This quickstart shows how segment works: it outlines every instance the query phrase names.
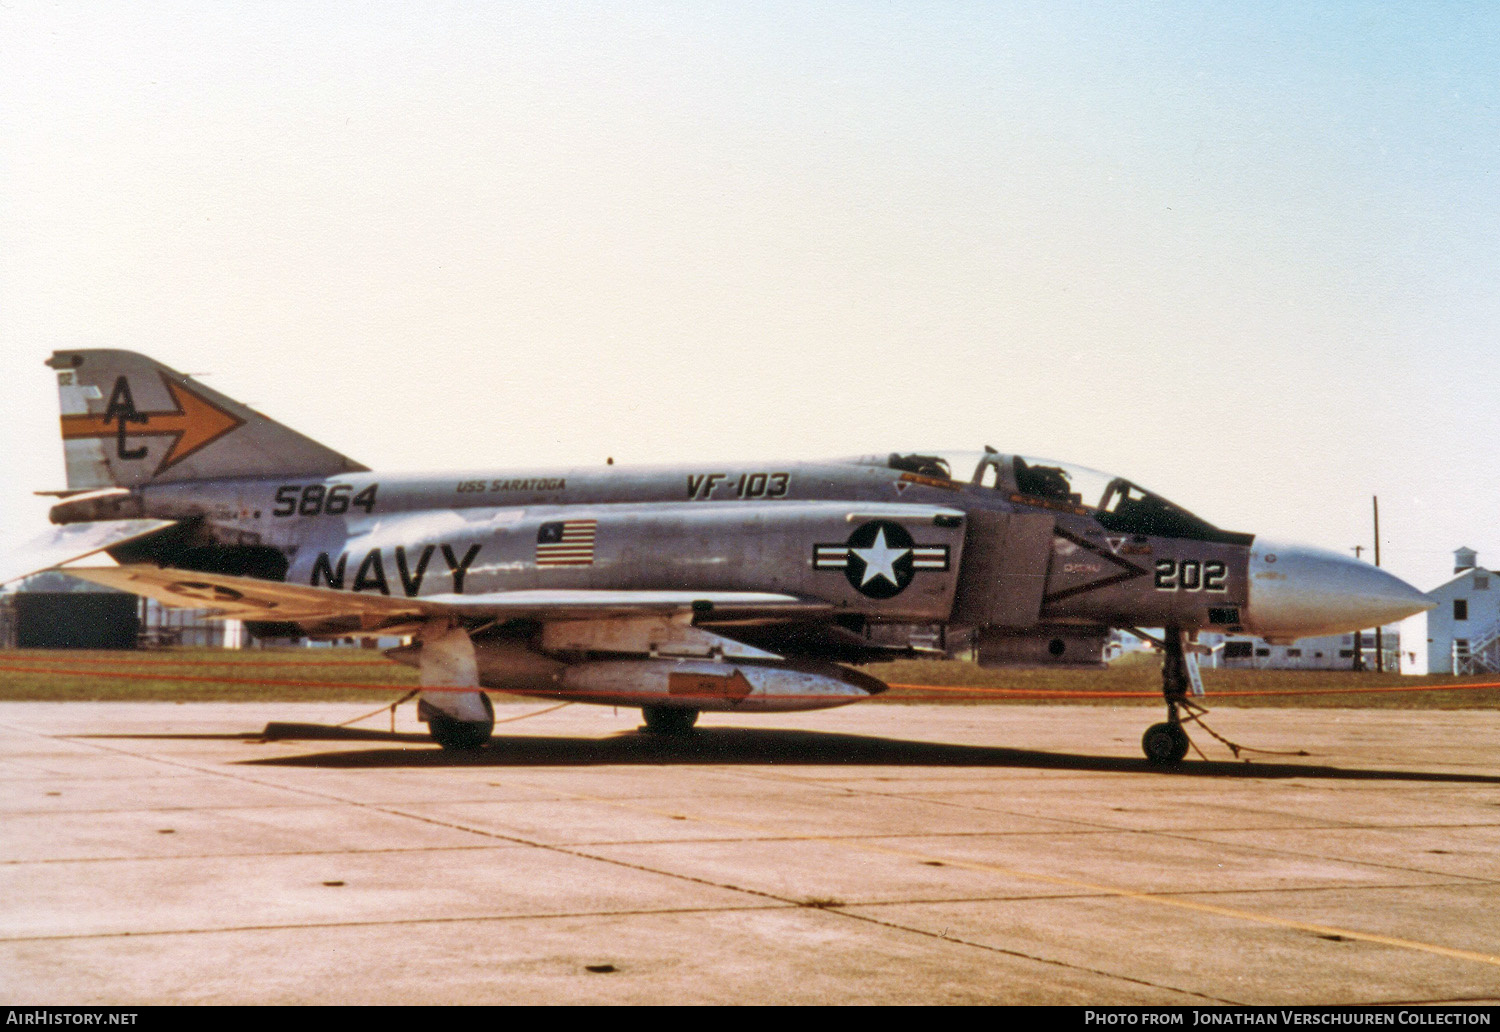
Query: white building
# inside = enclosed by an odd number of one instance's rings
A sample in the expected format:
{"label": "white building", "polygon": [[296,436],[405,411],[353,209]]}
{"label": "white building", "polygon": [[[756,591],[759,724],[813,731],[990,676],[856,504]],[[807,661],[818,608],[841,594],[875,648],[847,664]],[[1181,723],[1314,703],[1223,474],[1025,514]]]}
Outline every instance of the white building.
{"label": "white building", "polygon": [[[1212,649],[1212,659],[1205,658],[1202,665],[1229,669],[1324,670],[1349,670],[1354,668],[1355,634],[1347,634],[1301,639],[1289,645],[1271,644],[1260,638],[1241,634],[1221,634],[1210,632],[1200,634],[1198,640]],[[1397,624],[1381,628],[1380,650],[1385,653],[1384,670],[1397,671],[1400,634]],[[1375,671],[1379,666],[1375,631],[1367,630],[1360,635],[1359,646],[1364,670]]]}
{"label": "white building", "polygon": [[1477,564],[1477,554],[1473,549],[1462,548],[1455,550],[1455,569],[1453,578],[1426,594],[1436,604],[1433,609],[1405,620],[1402,626],[1402,672],[1410,674],[1465,674],[1500,673],[1500,573],[1482,568]]}
{"label": "white building", "polygon": [[181,646],[242,648],[244,643],[243,625],[239,620],[209,620],[205,610],[181,609],[164,606],[152,599],[140,598],[141,644],[146,647]]}

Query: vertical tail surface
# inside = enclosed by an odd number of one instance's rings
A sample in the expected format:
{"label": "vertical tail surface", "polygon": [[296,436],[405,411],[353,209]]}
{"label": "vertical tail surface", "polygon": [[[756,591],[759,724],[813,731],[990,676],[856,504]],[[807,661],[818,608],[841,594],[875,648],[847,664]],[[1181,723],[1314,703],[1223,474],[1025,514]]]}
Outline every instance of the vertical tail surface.
{"label": "vertical tail surface", "polygon": [[57,371],[68,489],[79,490],[209,478],[268,476],[321,476],[363,471],[368,468],[145,356],[124,350],[73,350],[55,352],[47,364]]}

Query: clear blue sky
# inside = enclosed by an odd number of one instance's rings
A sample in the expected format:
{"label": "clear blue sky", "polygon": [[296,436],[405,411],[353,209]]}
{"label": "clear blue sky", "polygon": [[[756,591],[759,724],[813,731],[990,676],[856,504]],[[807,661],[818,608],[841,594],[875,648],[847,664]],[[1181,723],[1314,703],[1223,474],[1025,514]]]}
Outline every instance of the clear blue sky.
{"label": "clear blue sky", "polygon": [[42,361],[55,346],[109,346],[145,351],[380,469],[463,468],[752,456],[813,457],[925,446],[996,448],[1064,458],[1135,478],[1224,526],[1341,548],[1369,541],[1370,495],[1380,494],[1386,565],[1426,589],[1443,579],[1460,544],[1500,567],[1500,285],[1500,8],[1482,4],[432,3],[102,5],[11,0],[0,9],[0,389],[10,432],[0,467],[0,543],[30,536],[46,517],[29,492],[62,485],[54,386]]}

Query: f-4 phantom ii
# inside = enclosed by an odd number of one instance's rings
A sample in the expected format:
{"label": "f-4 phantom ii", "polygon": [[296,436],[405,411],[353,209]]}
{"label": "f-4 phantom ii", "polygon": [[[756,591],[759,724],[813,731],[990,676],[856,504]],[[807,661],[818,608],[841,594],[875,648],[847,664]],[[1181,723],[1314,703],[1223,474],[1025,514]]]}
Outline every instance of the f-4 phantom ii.
{"label": "f-4 phantom ii", "polygon": [[1152,762],[1177,764],[1189,749],[1180,713],[1196,680],[1194,636],[1200,631],[1251,632],[1277,642],[1378,626],[1430,607],[1426,597],[1392,575],[1341,555],[1224,530],[1126,479],[987,449],[965,455],[884,453],[835,461],[384,476],[145,356],[120,350],[66,350],[47,361],[58,375],[67,482],[50,514],[54,527],[0,573],[2,580],[106,551],[119,566],[68,566],[66,573],[174,606],[209,609],[262,635],[410,638],[387,655],[420,669],[419,715],[444,749],[477,749],[491,738],[495,714],[485,691],[642,708],[648,731],[686,734],[701,711],[770,712],[834,707],[878,695],[887,686],[856,666],[903,656],[970,650],[981,665],[1100,666],[1111,628],[1160,628],[1167,720],[1147,729],[1142,746]]}

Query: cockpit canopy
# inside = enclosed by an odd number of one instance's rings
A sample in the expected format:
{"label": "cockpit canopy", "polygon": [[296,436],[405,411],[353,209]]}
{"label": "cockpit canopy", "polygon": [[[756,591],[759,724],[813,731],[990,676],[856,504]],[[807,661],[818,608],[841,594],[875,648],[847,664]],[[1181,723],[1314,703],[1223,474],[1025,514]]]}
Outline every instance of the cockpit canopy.
{"label": "cockpit canopy", "polygon": [[970,468],[973,472],[966,481],[974,487],[998,491],[1017,503],[1073,510],[1093,517],[1107,530],[1119,533],[1174,537],[1234,544],[1250,544],[1254,535],[1224,531],[1170,501],[1129,481],[1073,464],[1000,453],[987,447],[983,452],[899,453],[858,457],[856,464],[880,466],[931,478],[961,482]]}

